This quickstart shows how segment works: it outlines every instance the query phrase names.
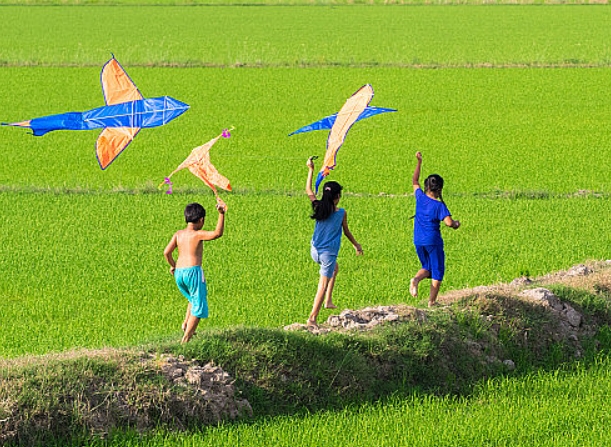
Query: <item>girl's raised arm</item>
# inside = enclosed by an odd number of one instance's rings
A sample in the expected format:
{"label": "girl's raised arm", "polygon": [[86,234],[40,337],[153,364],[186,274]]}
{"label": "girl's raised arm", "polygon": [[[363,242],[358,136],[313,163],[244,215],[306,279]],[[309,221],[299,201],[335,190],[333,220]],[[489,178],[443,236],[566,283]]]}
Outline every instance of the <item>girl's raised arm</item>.
{"label": "girl's raised arm", "polygon": [[314,171],[314,163],[312,157],[310,157],[307,162],[308,172],[308,174],[306,184],[306,193],[311,201],[313,202],[313,201],[317,200],[316,196],[312,188],[312,184]]}
{"label": "girl's raised arm", "polygon": [[421,188],[419,182],[421,168],[422,162],[422,155],[420,151],[416,152],[417,164],[413,174],[412,181],[413,189],[414,191]]}

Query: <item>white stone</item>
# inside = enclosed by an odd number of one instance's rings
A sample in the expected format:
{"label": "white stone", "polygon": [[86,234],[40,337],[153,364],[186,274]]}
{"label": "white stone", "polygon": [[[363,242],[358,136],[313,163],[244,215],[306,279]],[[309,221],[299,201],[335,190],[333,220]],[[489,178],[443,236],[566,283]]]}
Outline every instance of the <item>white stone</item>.
{"label": "white stone", "polygon": [[540,302],[545,306],[553,308],[554,310],[561,311],[563,310],[563,305],[561,301],[550,290],[543,288],[534,288],[536,289],[531,289],[521,292],[520,295]]}

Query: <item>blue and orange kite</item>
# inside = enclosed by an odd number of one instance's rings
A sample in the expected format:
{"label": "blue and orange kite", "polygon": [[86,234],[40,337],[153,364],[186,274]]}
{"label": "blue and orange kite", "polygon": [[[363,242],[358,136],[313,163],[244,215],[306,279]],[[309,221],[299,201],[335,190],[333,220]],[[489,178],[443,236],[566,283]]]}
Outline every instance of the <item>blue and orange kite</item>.
{"label": "blue and orange kite", "polygon": [[333,115],[328,116],[320,120],[305,126],[291,133],[290,135],[317,130],[330,130],[327,142],[327,148],[322,168],[318,174],[315,185],[318,193],[319,186],[323,179],[335,168],[336,164],[337,153],[341,147],[349,130],[354,123],[360,120],[383,113],[391,112],[395,112],[397,109],[384,108],[369,106],[374,94],[373,88],[370,84],[366,84],[354,93],[346,102],[339,112]]}
{"label": "blue and orange kite", "polygon": [[41,136],[49,132],[57,130],[88,130],[100,128],[104,129],[97,139],[96,146],[96,154],[101,169],[105,170],[131,142],[142,128],[158,127],[166,124],[188,110],[189,105],[167,96],[145,99],[114,56],[103,66],[100,77],[106,105],[84,112],[72,112],[36,118],[26,121],[11,123],[1,123],[6,125],[31,128],[34,136]]}

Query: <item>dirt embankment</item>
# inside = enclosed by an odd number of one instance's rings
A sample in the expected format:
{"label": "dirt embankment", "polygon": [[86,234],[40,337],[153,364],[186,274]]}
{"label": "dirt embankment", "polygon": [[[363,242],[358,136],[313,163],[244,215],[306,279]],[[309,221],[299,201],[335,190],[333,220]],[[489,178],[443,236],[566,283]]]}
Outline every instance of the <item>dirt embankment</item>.
{"label": "dirt embankment", "polygon": [[[364,396],[371,400],[380,398],[382,392],[394,393],[392,386],[409,386],[441,393],[463,392],[480,379],[512,371],[546,361],[551,354],[563,361],[579,358],[599,347],[596,335],[601,327],[611,325],[611,261],[596,261],[537,278],[519,278],[509,283],[448,292],[439,298],[440,306],[430,309],[402,305],[370,307],[358,310],[344,310],[314,329],[298,323],[285,327],[285,331],[303,331],[303,335],[274,330],[250,328],[200,335],[199,348],[192,351],[200,359],[189,359],[173,353],[181,350],[178,345],[154,346],[146,350],[87,350],[0,361],[0,444],[35,445],[47,440],[106,435],[114,430],[129,427],[143,432],[162,426],[176,430],[254,415],[249,398],[266,399],[276,406],[291,402],[288,412],[330,405],[333,395],[356,402]],[[324,371],[339,371],[328,378]],[[213,346],[226,347],[211,352]],[[232,376],[241,378],[238,385]]]}

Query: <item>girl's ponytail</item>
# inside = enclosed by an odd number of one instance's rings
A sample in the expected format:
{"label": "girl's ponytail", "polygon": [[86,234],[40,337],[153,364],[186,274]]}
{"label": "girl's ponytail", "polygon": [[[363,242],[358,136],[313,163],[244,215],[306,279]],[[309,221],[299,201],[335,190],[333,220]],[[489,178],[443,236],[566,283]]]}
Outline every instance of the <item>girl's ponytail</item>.
{"label": "girl's ponytail", "polygon": [[314,201],[312,203],[313,214],[309,217],[318,221],[327,219],[335,210],[334,200],[341,196],[342,188],[340,184],[334,181],[330,181],[324,184],[322,198]]}
{"label": "girl's ponytail", "polygon": [[442,192],[444,181],[442,177],[437,174],[433,174],[428,176],[425,180],[424,185],[425,187],[425,191],[430,191],[436,194],[439,198],[442,203],[444,203],[442,196]]}

